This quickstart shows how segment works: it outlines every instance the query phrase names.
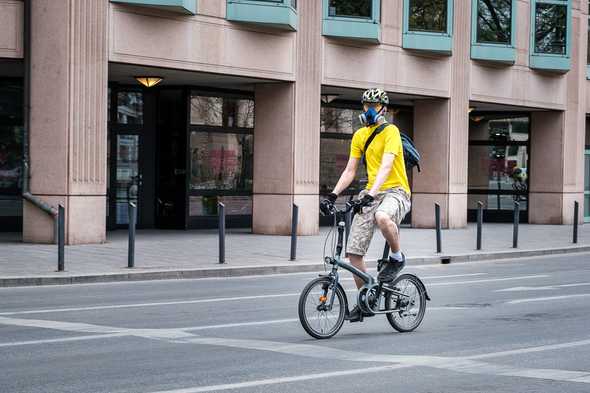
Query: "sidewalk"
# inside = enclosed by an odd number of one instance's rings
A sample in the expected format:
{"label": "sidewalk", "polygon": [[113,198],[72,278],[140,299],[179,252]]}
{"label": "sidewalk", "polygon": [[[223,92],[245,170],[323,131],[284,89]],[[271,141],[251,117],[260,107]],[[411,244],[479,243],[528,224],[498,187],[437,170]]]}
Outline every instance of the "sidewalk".
{"label": "sidewalk", "polygon": [[[245,230],[228,230],[226,242],[226,264],[218,264],[217,231],[183,231],[141,230],[137,232],[135,268],[127,269],[127,231],[121,230],[108,233],[107,244],[66,246],[65,255],[66,272],[57,273],[57,246],[24,244],[17,239],[17,234],[0,234],[0,286],[56,284],[109,281],[176,278],[219,277],[225,276],[315,271],[322,268],[323,247],[328,229],[323,227],[319,236],[298,237],[297,261],[289,261],[290,237],[254,235]],[[435,230],[402,228],[401,232],[403,249],[411,264],[440,263],[442,257],[451,257],[451,261],[468,261],[569,252],[590,251],[590,224],[579,226],[579,241],[577,245],[572,244],[572,225],[556,226],[521,225],[519,233],[519,249],[512,249],[512,224],[484,224],[483,250],[475,251],[476,229],[472,224],[467,229],[446,230],[442,231],[443,253],[436,254]],[[376,233],[367,260],[376,260],[381,254],[384,242],[380,233]]]}

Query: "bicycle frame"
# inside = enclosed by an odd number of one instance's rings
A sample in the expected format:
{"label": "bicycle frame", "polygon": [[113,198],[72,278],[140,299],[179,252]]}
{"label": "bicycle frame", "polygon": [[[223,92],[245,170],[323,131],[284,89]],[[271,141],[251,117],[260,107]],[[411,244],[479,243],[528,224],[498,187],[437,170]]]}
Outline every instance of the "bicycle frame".
{"label": "bicycle frame", "polygon": [[[333,281],[333,285],[339,285],[339,279],[338,268],[341,267],[355,276],[360,278],[364,283],[363,287],[359,289],[359,293],[364,289],[369,289],[377,286],[376,293],[376,298],[380,297],[383,291],[390,293],[401,298],[407,298],[409,296],[395,289],[383,285],[375,280],[371,275],[364,272],[349,263],[345,262],[342,258],[342,253],[344,240],[345,224],[343,217],[350,209],[349,205],[345,211],[335,211],[337,224],[337,230],[338,234],[337,241],[336,253],[334,258],[326,257],[324,261],[332,265],[330,276]],[[385,310],[373,311],[374,314],[385,314],[400,311],[397,309]],[[331,310],[335,297],[335,291],[332,291],[327,307]],[[383,255],[383,259],[386,259],[389,252],[389,246],[386,241]],[[427,300],[430,300],[427,293],[426,294]]]}

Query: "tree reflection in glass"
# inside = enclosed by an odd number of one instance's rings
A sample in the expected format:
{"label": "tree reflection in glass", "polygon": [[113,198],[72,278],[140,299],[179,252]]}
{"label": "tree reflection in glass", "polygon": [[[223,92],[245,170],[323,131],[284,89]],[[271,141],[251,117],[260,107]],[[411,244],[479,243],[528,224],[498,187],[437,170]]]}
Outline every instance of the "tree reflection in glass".
{"label": "tree reflection in glass", "polygon": [[535,35],[535,53],[566,55],[567,17],[567,6],[554,4],[536,4],[535,15],[536,26]]}
{"label": "tree reflection in glass", "polygon": [[409,31],[415,31],[436,32],[443,33],[447,33],[447,0],[409,0]]}
{"label": "tree reflection in glass", "polygon": [[478,0],[477,31],[477,42],[482,43],[507,44],[511,43],[512,4],[512,0]]}
{"label": "tree reflection in glass", "polygon": [[372,14],[372,0],[330,0],[328,12],[330,17],[350,17],[371,18]]}

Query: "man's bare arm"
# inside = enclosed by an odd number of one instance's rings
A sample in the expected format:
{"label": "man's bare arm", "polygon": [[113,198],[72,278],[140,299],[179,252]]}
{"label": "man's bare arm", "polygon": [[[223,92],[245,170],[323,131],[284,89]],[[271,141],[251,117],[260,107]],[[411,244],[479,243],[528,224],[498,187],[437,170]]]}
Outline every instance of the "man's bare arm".
{"label": "man's bare arm", "polygon": [[351,184],[355,177],[358,166],[359,160],[358,158],[350,157],[346,167],[342,173],[333,191],[334,194],[339,195],[343,191]]}
{"label": "man's bare arm", "polygon": [[378,173],[369,193],[373,197],[378,193],[380,188],[388,177],[392,169],[395,157],[395,154],[391,153],[384,153],[383,155],[381,164]]}

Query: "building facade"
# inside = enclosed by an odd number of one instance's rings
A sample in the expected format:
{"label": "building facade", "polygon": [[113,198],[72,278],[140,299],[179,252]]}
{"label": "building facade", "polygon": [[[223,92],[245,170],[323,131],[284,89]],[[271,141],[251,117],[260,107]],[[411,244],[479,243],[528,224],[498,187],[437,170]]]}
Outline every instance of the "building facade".
{"label": "building facade", "polygon": [[[289,234],[293,203],[299,206],[300,234],[316,234],[320,223],[318,202],[321,195],[330,191],[346,163],[351,135],[358,126],[359,100],[364,88],[381,87],[390,94],[389,120],[413,138],[423,157],[420,171],[411,174],[413,208],[407,221],[416,227],[433,227],[435,202],[441,205],[443,227],[458,229],[474,218],[479,201],[485,206],[485,221],[511,221],[515,202],[519,202],[521,221],[536,224],[571,224],[576,201],[580,204],[579,219],[590,220],[590,96],[588,41],[588,1],[575,0],[281,0],[0,0],[0,229],[23,232],[25,242],[50,242],[54,235],[53,217],[45,211],[62,204],[66,213],[66,237],[68,244],[104,242],[107,230],[127,226],[130,201],[138,205],[138,226],[146,228],[205,228],[215,226],[218,202],[225,203],[229,226],[251,226],[254,233]],[[362,187],[362,170],[348,193],[352,194]]]}

